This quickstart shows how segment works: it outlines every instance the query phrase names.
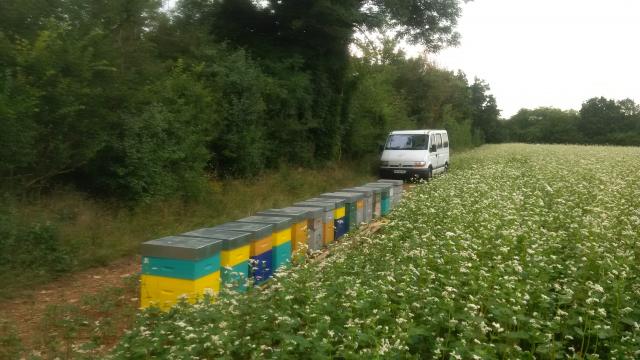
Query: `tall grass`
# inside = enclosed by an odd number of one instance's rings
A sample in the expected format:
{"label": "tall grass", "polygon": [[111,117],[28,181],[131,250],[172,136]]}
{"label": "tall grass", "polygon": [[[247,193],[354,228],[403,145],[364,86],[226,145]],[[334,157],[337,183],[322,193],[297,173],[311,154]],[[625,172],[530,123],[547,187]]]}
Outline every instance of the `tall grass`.
{"label": "tall grass", "polygon": [[357,163],[339,163],[316,169],[283,168],[249,180],[211,180],[204,196],[196,201],[186,201],[178,199],[167,199],[141,204],[134,207],[119,203],[89,198],[86,194],[70,190],[62,190],[30,199],[5,199],[4,211],[0,213],[0,250],[4,255],[0,264],[0,298],[12,297],[33,286],[49,281],[66,273],[107,264],[115,259],[136,254],[140,243],[150,239],[180,233],[197,228],[211,226],[250,215],[264,208],[287,206],[292,203],[331,190],[363,183],[373,178],[369,167],[370,161]]}

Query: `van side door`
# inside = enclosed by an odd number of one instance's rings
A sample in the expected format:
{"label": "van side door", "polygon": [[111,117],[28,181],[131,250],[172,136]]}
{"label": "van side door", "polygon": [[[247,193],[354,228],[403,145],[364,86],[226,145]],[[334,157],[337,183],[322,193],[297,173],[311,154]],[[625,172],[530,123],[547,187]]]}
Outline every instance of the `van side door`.
{"label": "van side door", "polygon": [[443,147],[442,156],[439,156],[439,161],[443,162],[442,163],[442,166],[449,163],[449,144],[448,133],[443,133],[442,136],[443,143]]}
{"label": "van side door", "polygon": [[436,138],[437,156],[437,168],[444,166],[444,157],[443,146],[442,135],[440,134],[435,134]]}
{"label": "van side door", "polygon": [[434,170],[438,167],[438,158],[437,149],[435,150],[437,151],[431,151],[433,146],[436,145],[436,149],[437,148],[436,139],[435,133],[430,135],[428,150],[429,148],[428,156],[428,160]]}

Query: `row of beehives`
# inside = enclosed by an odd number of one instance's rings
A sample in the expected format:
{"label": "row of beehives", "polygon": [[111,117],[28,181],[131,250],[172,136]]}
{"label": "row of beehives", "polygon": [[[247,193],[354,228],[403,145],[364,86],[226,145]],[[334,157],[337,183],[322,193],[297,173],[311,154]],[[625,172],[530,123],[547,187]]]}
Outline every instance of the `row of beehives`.
{"label": "row of beehives", "polygon": [[368,183],[363,186],[344,189],[294,204],[290,207],[262,211],[252,216],[210,228],[204,228],[182,234],[149,241],[142,244],[141,308],[156,306],[166,310],[183,298],[192,302],[206,294],[215,296],[222,286],[241,292],[253,284],[258,285],[267,281],[277,270],[290,265],[292,257],[303,257],[307,254],[319,251],[348,232],[376,218],[387,214],[402,196],[402,180],[380,180],[375,183]]}

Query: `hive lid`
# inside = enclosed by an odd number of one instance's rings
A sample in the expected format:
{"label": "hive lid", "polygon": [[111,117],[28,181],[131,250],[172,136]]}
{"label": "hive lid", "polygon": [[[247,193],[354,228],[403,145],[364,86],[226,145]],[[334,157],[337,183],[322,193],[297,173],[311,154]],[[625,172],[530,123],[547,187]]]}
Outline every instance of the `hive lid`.
{"label": "hive lid", "polygon": [[287,208],[273,209],[269,209],[258,212],[257,215],[270,216],[283,216],[290,217],[298,221],[316,217],[321,216],[322,212],[322,209],[316,208],[315,209],[307,207],[285,207]]}
{"label": "hive lid", "polygon": [[181,236],[197,237],[222,240],[222,250],[232,250],[246,245],[250,243],[252,239],[252,234],[247,232],[231,231],[214,228],[204,228],[181,234]]}
{"label": "hive lid", "polygon": [[335,208],[339,208],[344,206],[345,202],[345,199],[335,198],[318,197],[316,198],[307,199],[306,201],[319,202],[326,202],[331,203],[335,205]]}
{"label": "hive lid", "polygon": [[223,244],[222,240],[205,238],[178,236],[170,236],[148,241],[142,244],[140,250],[142,256],[146,256],[196,261],[202,259],[211,257],[220,252]]}
{"label": "hive lid", "polygon": [[348,188],[340,190],[342,191],[363,193],[368,197],[372,196],[374,193],[374,189],[369,187],[355,187],[351,188]]}
{"label": "hive lid", "polygon": [[376,187],[366,186],[366,185],[364,186],[355,187],[352,189],[367,189],[371,191],[375,194],[378,194],[382,192],[383,190],[383,188],[375,186]]}
{"label": "hive lid", "polygon": [[356,201],[364,198],[364,195],[362,193],[348,192],[333,192],[331,193],[325,193],[320,195],[320,197],[336,198],[340,198],[345,199],[346,204],[347,203],[352,203],[356,202]]}
{"label": "hive lid", "polygon": [[259,223],[237,222],[229,222],[215,227],[215,229],[225,230],[232,231],[236,231],[247,232],[252,234],[252,240],[260,240],[272,234],[275,228],[274,224],[266,223]]}
{"label": "hive lid", "polygon": [[336,208],[336,204],[332,202],[312,201],[303,201],[305,202],[300,202],[293,204],[294,206],[303,207],[319,207],[323,209],[324,211],[328,211],[332,210]]}
{"label": "hive lid", "polygon": [[403,180],[393,179],[380,179],[376,181],[380,183],[389,183],[393,184],[397,186],[401,186],[405,183],[404,182]]}
{"label": "hive lid", "polygon": [[389,183],[368,183],[363,186],[368,187],[376,187],[391,190],[394,186],[393,184]]}
{"label": "hive lid", "polygon": [[322,216],[324,211],[324,207],[320,206],[313,207],[301,206],[293,206],[285,208],[284,208],[280,210],[291,211],[301,210],[304,209],[308,211],[307,219],[308,218],[312,219],[315,218],[320,217]]}
{"label": "hive lid", "polygon": [[277,231],[283,230],[290,227],[294,223],[293,219],[289,217],[267,216],[252,216],[237,220],[237,222],[260,223],[274,224],[274,230]]}

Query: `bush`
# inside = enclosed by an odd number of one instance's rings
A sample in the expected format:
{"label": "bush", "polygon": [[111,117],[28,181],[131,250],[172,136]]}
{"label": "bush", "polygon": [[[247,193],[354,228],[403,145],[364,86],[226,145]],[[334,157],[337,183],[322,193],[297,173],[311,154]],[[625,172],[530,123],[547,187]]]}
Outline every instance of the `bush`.
{"label": "bush", "polygon": [[267,139],[265,135],[266,119],[266,106],[264,100],[264,89],[266,78],[259,68],[244,51],[239,50],[215,59],[207,69],[215,88],[219,95],[217,103],[220,119],[220,123],[216,136],[212,138],[211,144],[213,168],[220,174],[240,177],[257,175],[264,169],[267,156]]}
{"label": "bush", "polygon": [[0,215],[0,270],[3,274],[2,279],[10,282],[13,275],[25,276],[29,274],[33,274],[45,278],[54,278],[73,269],[74,263],[73,252],[61,243],[57,227],[50,223],[25,222],[19,220],[15,214],[5,210]]}
{"label": "bush", "polygon": [[179,61],[170,76],[145,89],[150,101],[139,112],[122,115],[121,122],[122,129],[114,142],[103,150],[85,169],[85,175],[80,182],[80,186],[88,186],[102,193],[121,198],[137,201],[162,196],[178,194],[190,197],[197,196],[204,189],[206,180],[205,173],[209,158],[208,145],[214,135],[214,130],[218,122],[211,91],[200,82],[198,73],[188,72]]}
{"label": "bush", "polygon": [[15,327],[8,323],[3,320],[0,320],[0,359],[16,359],[20,357],[24,348],[15,328]]}
{"label": "bush", "polygon": [[472,122],[470,119],[464,120],[457,120],[451,113],[449,108],[445,110],[443,122],[443,126],[448,132],[452,151],[460,151],[478,146],[483,143],[480,131],[472,127]]}
{"label": "bush", "polygon": [[94,157],[97,151],[105,144],[111,133],[109,126],[112,108],[103,102],[109,98],[103,91],[110,82],[109,75],[114,72],[98,58],[94,50],[98,36],[94,34],[77,34],[66,22],[44,21],[43,28],[32,41],[16,40],[10,46],[10,57],[0,73],[0,126],[4,129],[0,139],[0,178],[7,178],[24,187],[47,183],[54,177],[74,171]]}

